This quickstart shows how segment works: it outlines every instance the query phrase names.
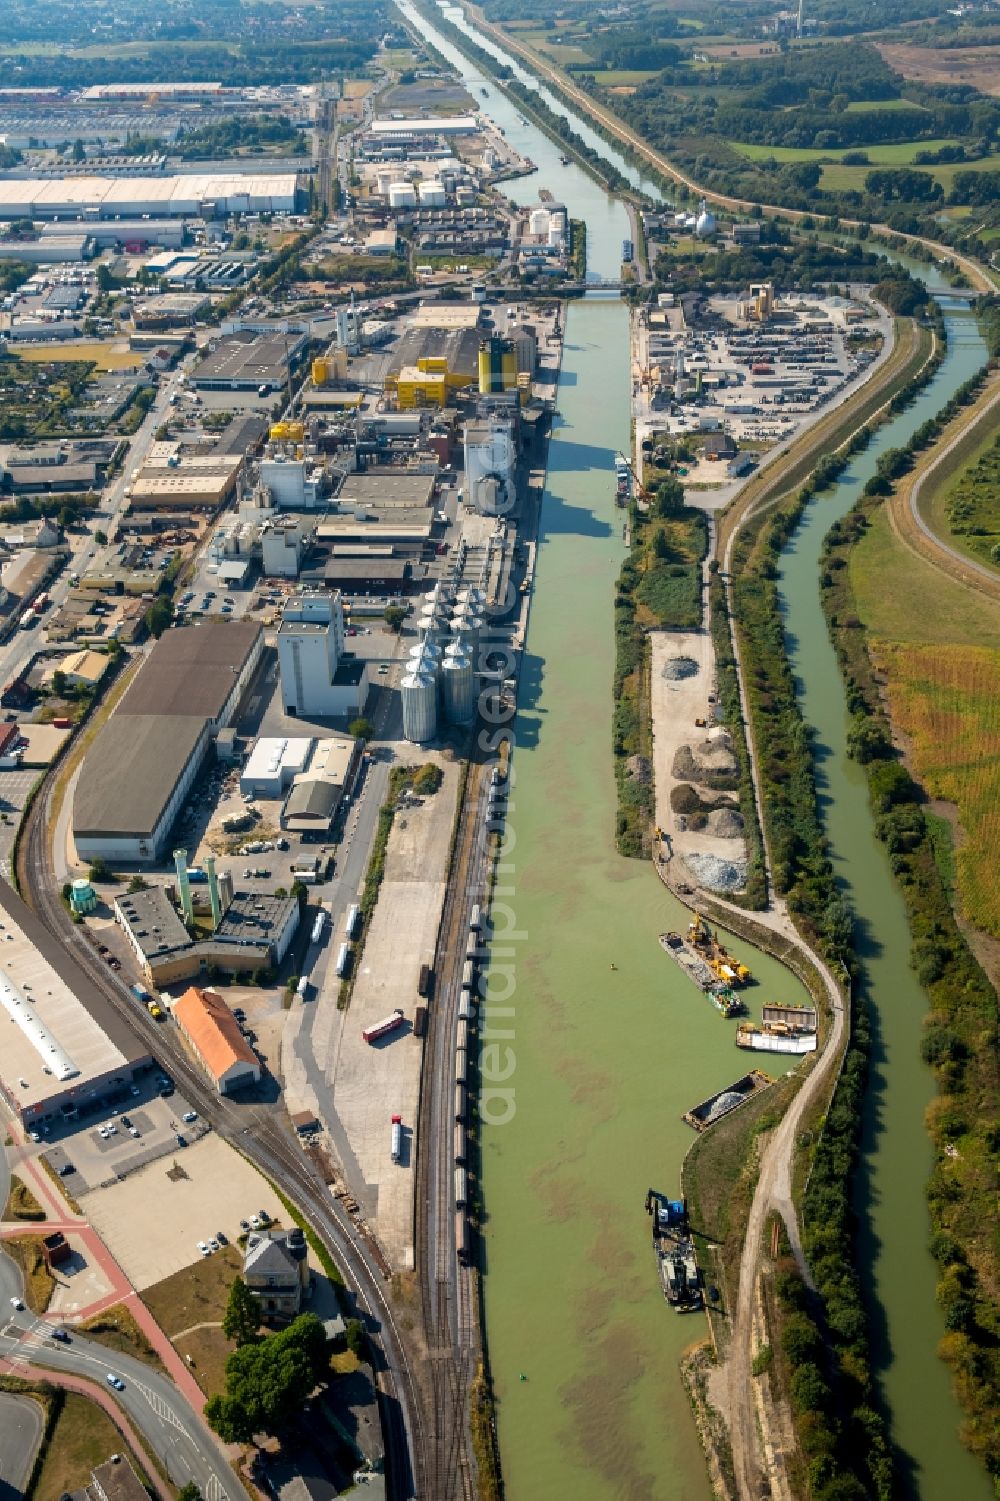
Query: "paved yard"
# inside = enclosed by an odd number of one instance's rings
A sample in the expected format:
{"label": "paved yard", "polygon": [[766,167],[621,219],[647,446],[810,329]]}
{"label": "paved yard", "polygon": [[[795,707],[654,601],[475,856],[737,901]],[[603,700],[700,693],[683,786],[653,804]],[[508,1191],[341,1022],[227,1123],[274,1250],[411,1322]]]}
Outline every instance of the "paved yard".
{"label": "paved yard", "polygon": [[120,1183],[94,1191],[86,1200],[87,1215],[137,1290],[148,1288],[199,1259],[197,1241],[210,1239],[220,1228],[233,1242],[240,1235],[240,1221],[261,1209],[279,1219],[285,1214],[276,1195],[259,1173],[213,1132],[194,1144],[147,1166]]}

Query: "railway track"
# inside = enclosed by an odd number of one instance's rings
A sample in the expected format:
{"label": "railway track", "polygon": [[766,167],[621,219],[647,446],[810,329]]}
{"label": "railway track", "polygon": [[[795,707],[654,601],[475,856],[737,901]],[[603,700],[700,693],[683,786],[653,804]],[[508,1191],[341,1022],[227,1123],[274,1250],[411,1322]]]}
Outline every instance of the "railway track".
{"label": "railway track", "polygon": [[428,1356],[428,1380],[433,1427],[424,1437],[424,1493],[436,1501],[473,1501],[477,1490],[477,1475],[469,1427],[469,1399],[480,1351],[475,1269],[459,1260],[458,1236],[467,1244],[467,1214],[455,1202],[456,1041],[471,908],[483,898],[486,866],[484,767],[471,763],[459,816],[457,837],[435,955],[435,994],[431,1008],[421,1084],[416,1193],[415,1238],[422,1313]]}
{"label": "railway track", "polygon": [[395,1501],[421,1496],[436,1501],[436,1491],[418,1488],[425,1434],[417,1384],[385,1288],[384,1273],[376,1264],[362,1232],[333,1197],[271,1107],[249,1101],[242,1104],[216,1095],[172,1034],[138,1006],[125,985],[104,964],[84,934],[70,922],[54,882],[49,850],[48,825],[55,777],[41,788],[25,819],[18,846],[17,877],[22,896],[55,939],[64,946],[134,1032],[142,1038],[201,1116],[264,1174],[275,1180],[333,1257],[353,1290],[359,1316],[365,1321],[372,1347],[390,1493]]}

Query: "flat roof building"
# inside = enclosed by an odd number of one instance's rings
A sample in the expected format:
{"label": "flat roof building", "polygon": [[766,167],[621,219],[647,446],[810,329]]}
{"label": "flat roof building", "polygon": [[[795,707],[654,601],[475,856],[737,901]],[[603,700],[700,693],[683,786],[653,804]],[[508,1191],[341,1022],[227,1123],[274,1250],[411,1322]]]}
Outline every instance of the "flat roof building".
{"label": "flat roof building", "polygon": [[294,357],[305,341],[305,334],[259,333],[246,329],[224,336],[210,354],[190,374],[190,384],[205,389],[258,389],[264,385],[271,391],[282,391],[286,385],[289,360]]}
{"label": "flat roof building", "polygon": [[242,793],[267,798],[279,798],[298,774],[304,771],[315,743],[311,738],[263,737],[257,740],[240,776],[240,787]]}
{"label": "flat roof building", "polygon": [[117,1091],[142,1070],[153,1065],[149,1049],[76,962],[68,946],[54,938],[8,883],[0,880],[0,1023],[4,1028],[0,1059],[0,1089],[12,1110],[27,1124],[67,1113]]}
{"label": "flat roof building", "polygon": [[170,631],[160,638],[119,705],[97,735],[85,759],[75,790],[72,831],[79,857],[140,861],[156,860],[164,850],[171,827],[198,772],[213,735],[230,722],[254,674],[262,651],[262,633],[255,624],[228,622]]}
{"label": "flat roof building", "polygon": [[0,220],[33,219],[72,219],[89,214],[98,219],[157,217],[199,217],[206,211],[212,214],[261,213],[291,214],[296,208],[298,181],[296,173],[262,174],[229,172],[225,173],[146,177],[69,176],[49,179],[0,179]]}
{"label": "flat roof building", "polygon": [[332,823],[345,791],[353,782],[363,751],[363,742],[348,736],[335,736],[320,741],[307,771],[296,777],[281,814],[282,826],[292,832],[326,831]]}

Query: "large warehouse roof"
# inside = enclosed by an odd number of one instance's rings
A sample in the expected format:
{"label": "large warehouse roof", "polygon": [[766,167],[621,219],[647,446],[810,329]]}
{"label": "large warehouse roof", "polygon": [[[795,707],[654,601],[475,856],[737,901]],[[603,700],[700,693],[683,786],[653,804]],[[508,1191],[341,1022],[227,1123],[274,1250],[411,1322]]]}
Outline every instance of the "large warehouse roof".
{"label": "large warehouse roof", "polygon": [[54,1099],[87,1096],[89,1083],[106,1078],[119,1069],[126,1071],[149,1059],[149,1051],[70,955],[69,945],[55,939],[5,881],[0,881],[0,1025],[3,1029],[0,1068],[5,1093],[19,1112],[30,1112],[33,1107]]}
{"label": "large warehouse roof", "polygon": [[217,622],[167,632],[160,638],[116,712],[116,717],[142,715],[218,717],[224,708],[232,689],[234,679],[242,670],[260,634],[259,625],[241,622]]}
{"label": "large warehouse roof", "polygon": [[232,173],[129,178],[69,177],[42,180],[30,179],[0,179],[0,220],[28,216],[40,218],[95,210],[99,219],[155,212],[168,216],[198,213],[200,203],[212,201],[231,211],[292,211],[298,179],[293,172],[268,175]]}
{"label": "large warehouse roof", "polygon": [[130,713],[124,716],[113,715],[102,729],[82,768],[74,799],[74,833],[76,837],[152,836],[167,800],[180,779],[206,728],[204,718],[194,716]]}
{"label": "large warehouse roof", "polygon": [[73,831],[76,838],[146,838],[153,834],[173,792],[214,721],[220,718],[259,641],[260,627],[245,623],[214,623],[164,633],[115,711],[99,732],[84,761],[74,797]]}

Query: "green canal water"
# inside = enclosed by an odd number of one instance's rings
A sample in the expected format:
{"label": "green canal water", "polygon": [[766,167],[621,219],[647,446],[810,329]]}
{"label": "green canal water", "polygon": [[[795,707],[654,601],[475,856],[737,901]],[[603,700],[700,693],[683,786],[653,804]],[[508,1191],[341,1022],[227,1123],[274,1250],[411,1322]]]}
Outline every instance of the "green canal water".
{"label": "green canal water", "polygon": [[847,713],[843,686],[821,608],[817,583],[821,543],[832,522],[847,511],[874,470],[878,455],[901,443],[983,364],[987,352],[970,315],[947,315],[948,353],[936,376],[915,404],[882,430],[833,491],[813,502],[782,558],[780,588],[790,652],[806,720],[815,730],[820,795],[837,876],[858,917],[863,996],[876,1020],[875,1050],[865,1115],[862,1169],[856,1185],[856,1203],[862,1226],[862,1273],[871,1294],[875,1368],[891,1423],[902,1496],[930,1501],[951,1495],[964,1501],[988,1501],[994,1491],[984,1471],[958,1442],[960,1412],[951,1392],[949,1374],[935,1353],[944,1328],[934,1300],[935,1268],[926,1246],[930,1230],[923,1191],[933,1162],[923,1115],[935,1092],[932,1077],[919,1058],[920,1036],[928,1002],[909,965],[910,938],[904,905],[874,831],[864,775],[846,754]]}
{"label": "green canal water", "polygon": [[[625,550],[613,490],[614,453],[629,440],[628,315],[618,302],[587,301],[570,307],[556,421],[542,511],[538,562],[516,724],[515,779],[509,825],[514,844],[504,900],[516,918],[514,1018],[514,1120],[484,1131],[486,1309],[505,1483],[510,1501],[573,1496],[574,1501],[701,1501],[709,1495],[704,1463],[677,1368],[681,1349],[706,1333],[702,1318],[675,1316],[659,1290],[643,1202],[647,1187],[676,1192],[682,1158],[694,1138],[681,1112],[744,1073],[747,1057],[733,1046],[734,1023],[726,1023],[660,948],[657,934],[687,921],[648,863],[620,859],[613,849],[615,795],[610,742],[614,582]],[[755,1015],[764,999],[804,1000],[799,984],[775,963],[736,944],[761,981],[748,993]]]}

